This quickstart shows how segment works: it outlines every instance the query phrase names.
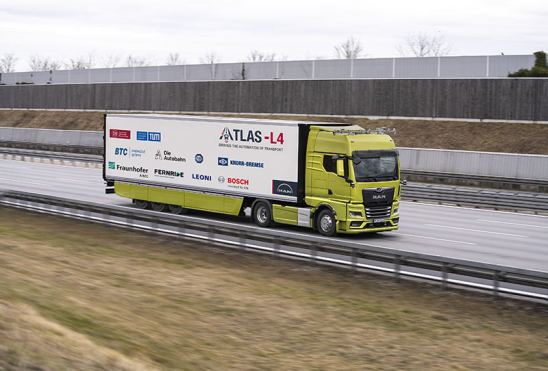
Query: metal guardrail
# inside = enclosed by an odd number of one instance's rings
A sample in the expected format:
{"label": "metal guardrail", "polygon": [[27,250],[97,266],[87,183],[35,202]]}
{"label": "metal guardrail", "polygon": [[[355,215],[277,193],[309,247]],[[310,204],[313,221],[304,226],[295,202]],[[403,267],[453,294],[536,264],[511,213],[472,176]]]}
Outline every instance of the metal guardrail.
{"label": "metal guardrail", "polygon": [[[542,193],[505,191],[457,186],[448,186],[419,183],[409,183],[401,187],[403,200],[420,201],[428,201],[497,209],[520,211],[530,211],[536,213],[548,214],[548,194]],[[27,161],[32,161],[90,166],[98,168],[102,167],[103,156],[34,150],[7,148],[0,147],[0,158],[7,159],[17,159]]]}
{"label": "metal guardrail", "polygon": [[8,191],[0,194],[0,205],[75,218],[128,228],[180,237],[197,239],[230,247],[235,247],[318,263],[345,267],[353,270],[382,272],[390,274],[397,278],[404,277],[440,282],[443,287],[456,286],[491,291],[494,295],[507,294],[540,300],[544,302],[548,300],[548,272],[531,270],[419,253],[364,244],[341,238],[328,238],[307,233],[298,233],[276,229],[268,229],[252,226],[188,216],[175,215],[126,207],[98,204],[28,193]]}

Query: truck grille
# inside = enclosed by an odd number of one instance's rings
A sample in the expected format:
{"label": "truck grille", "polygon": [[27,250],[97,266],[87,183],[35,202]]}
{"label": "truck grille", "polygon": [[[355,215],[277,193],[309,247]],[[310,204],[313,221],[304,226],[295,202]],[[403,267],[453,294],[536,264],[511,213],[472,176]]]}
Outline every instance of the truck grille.
{"label": "truck grille", "polygon": [[367,219],[374,219],[389,218],[391,214],[391,210],[392,206],[377,206],[373,207],[367,207],[365,208],[366,216]]}

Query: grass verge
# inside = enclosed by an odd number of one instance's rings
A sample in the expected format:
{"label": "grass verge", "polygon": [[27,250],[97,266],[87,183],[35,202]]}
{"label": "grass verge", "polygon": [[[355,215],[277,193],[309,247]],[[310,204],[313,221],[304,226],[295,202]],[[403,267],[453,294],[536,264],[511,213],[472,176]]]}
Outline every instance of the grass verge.
{"label": "grass verge", "polygon": [[548,312],[546,307],[504,300],[494,301],[488,296],[453,291],[443,292],[437,287],[348,272],[205,246],[195,242],[178,241],[94,224],[0,208],[0,369],[107,369],[111,370],[160,369],[376,369],[429,369],[542,370],[548,363]]}

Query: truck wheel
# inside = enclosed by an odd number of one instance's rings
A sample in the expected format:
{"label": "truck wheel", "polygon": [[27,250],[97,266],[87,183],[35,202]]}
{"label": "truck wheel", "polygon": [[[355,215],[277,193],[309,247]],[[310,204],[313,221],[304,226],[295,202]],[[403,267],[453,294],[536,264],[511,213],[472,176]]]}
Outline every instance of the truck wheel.
{"label": "truck wheel", "polygon": [[168,205],[161,203],[152,202],[151,205],[152,210],[159,212],[167,211],[166,210]]}
{"label": "truck wheel", "polygon": [[331,210],[325,209],[318,214],[316,222],[316,226],[320,234],[326,236],[333,236],[336,232],[336,220]]}
{"label": "truck wheel", "polygon": [[268,227],[272,225],[272,218],[270,206],[267,202],[261,201],[262,202],[257,202],[253,209],[252,217],[254,221],[258,226],[263,227]]}
{"label": "truck wheel", "polygon": [[174,214],[181,215],[181,214],[185,214],[187,213],[187,209],[183,208],[182,206],[176,205],[169,205],[169,211]]}
{"label": "truck wheel", "polygon": [[148,209],[150,206],[149,202],[143,200],[139,200],[135,199],[134,202],[136,207],[140,209]]}

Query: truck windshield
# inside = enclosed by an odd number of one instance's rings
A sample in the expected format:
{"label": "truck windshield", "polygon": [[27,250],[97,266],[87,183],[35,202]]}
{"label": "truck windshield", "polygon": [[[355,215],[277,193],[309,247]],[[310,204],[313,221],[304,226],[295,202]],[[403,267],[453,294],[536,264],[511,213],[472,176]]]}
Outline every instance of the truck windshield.
{"label": "truck windshield", "polygon": [[398,180],[398,155],[396,151],[353,151],[352,161],[357,182],[370,182],[390,180]]}

